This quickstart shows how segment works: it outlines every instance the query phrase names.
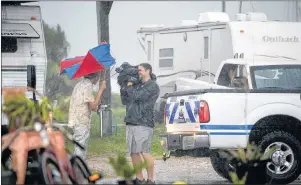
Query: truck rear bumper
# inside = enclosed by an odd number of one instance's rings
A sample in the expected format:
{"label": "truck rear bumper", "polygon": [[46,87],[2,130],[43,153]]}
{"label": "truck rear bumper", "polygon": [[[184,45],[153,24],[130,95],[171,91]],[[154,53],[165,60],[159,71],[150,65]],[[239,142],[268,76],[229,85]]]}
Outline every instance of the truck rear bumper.
{"label": "truck rear bumper", "polygon": [[210,142],[208,133],[196,133],[192,134],[185,133],[181,134],[168,134],[160,135],[161,142],[161,146],[165,149],[170,150],[176,150],[178,149],[183,150],[187,150],[199,148],[209,148],[210,146]]}

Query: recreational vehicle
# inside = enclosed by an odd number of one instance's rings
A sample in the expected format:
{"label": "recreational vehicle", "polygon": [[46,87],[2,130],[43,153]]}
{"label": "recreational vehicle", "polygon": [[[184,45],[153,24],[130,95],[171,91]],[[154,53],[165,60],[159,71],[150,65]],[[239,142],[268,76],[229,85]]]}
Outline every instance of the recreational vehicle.
{"label": "recreational vehicle", "polygon": [[[43,28],[41,13],[40,6],[9,5],[2,1],[1,14],[2,23],[1,26],[1,40],[2,66],[1,70],[2,76],[2,87],[23,87],[27,86],[27,65],[36,65],[36,75],[37,81],[36,88],[39,93],[44,94],[45,88],[45,82],[47,67],[47,61]],[[27,92],[27,96],[32,97],[31,93]]]}
{"label": "recreational vehicle", "polygon": [[179,26],[149,25],[143,26],[137,31],[138,39],[140,45],[139,58],[142,61],[147,61],[152,64],[154,73],[158,76],[157,81],[160,87],[161,95],[172,92],[176,90],[175,82],[178,77],[193,79],[198,79],[208,82],[213,82],[215,73],[223,60],[234,58],[252,58],[257,55],[274,55],[291,58],[301,59],[300,46],[301,48],[301,22],[287,22],[269,21],[267,17],[264,13],[257,13],[237,14],[236,20],[231,21],[227,13],[221,12],[208,12],[204,13],[200,13],[198,20],[183,20]]}
{"label": "recreational vehicle", "polygon": [[[34,65],[36,69],[36,90],[43,95],[45,92],[45,84],[47,68],[47,60],[43,27],[41,14],[41,10],[39,6],[28,6],[17,4],[15,4],[16,2],[1,2],[1,22],[1,58],[2,64],[1,69],[2,83],[2,87],[23,87],[27,86],[27,65]],[[32,92],[26,92],[26,97],[32,98]],[[7,124],[7,121],[2,114],[2,124]],[[41,97],[37,97],[38,100]]]}

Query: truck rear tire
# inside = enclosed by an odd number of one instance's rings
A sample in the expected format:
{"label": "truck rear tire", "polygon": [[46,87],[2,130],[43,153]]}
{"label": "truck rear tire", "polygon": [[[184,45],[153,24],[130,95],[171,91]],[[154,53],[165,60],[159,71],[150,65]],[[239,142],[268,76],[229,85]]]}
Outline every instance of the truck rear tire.
{"label": "truck rear tire", "polygon": [[180,157],[185,156],[185,150],[182,150],[178,149],[174,151],[173,152],[174,156],[176,157]]}
{"label": "truck rear tire", "polygon": [[228,180],[230,180],[230,176],[229,176],[227,168],[228,162],[227,164],[228,160],[225,160],[227,159],[221,157],[217,151],[212,151],[210,155],[210,158],[212,166],[216,173],[220,176]]}
{"label": "truck rear tire", "polygon": [[301,172],[301,145],[297,138],[291,134],[287,132],[281,131],[275,131],[269,133],[263,137],[259,144],[263,152],[271,147],[275,146],[277,147],[276,151],[272,153],[271,157],[273,162],[267,164],[267,172],[269,181],[273,184],[289,184],[297,179]]}
{"label": "truck rear tire", "polygon": [[187,151],[188,153],[189,151],[188,155],[192,157],[210,157],[210,153],[209,149],[205,148],[198,148],[196,149],[195,149]]}

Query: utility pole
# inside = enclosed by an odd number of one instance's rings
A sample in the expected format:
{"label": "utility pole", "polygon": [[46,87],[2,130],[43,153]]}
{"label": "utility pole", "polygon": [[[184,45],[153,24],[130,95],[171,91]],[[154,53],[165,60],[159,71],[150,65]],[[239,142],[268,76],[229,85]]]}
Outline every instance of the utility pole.
{"label": "utility pole", "polygon": [[[109,45],[109,15],[113,2],[114,1],[96,1],[97,26],[98,36],[98,44],[99,44],[104,41],[106,41]],[[111,111],[103,111],[100,118],[101,120],[100,124],[101,130],[100,129],[101,135],[102,136],[108,136],[112,135],[112,115]],[[103,91],[102,101],[102,105],[111,105],[111,87],[110,72],[110,68],[105,70],[105,74],[106,84],[106,88],[104,92]],[[104,76],[104,72],[103,71],[102,76]]]}

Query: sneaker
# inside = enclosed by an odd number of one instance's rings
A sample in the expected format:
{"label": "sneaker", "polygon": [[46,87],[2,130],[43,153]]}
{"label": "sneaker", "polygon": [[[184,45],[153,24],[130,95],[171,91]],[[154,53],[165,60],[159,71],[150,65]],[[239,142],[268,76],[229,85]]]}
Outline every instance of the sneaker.
{"label": "sneaker", "polygon": [[137,178],[135,179],[138,185],[139,184],[145,184],[146,183],[145,179],[141,180]]}
{"label": "sneaker", "polygon": [[155,184],[155,182],[148,179],[146,182],[146,184]]}

